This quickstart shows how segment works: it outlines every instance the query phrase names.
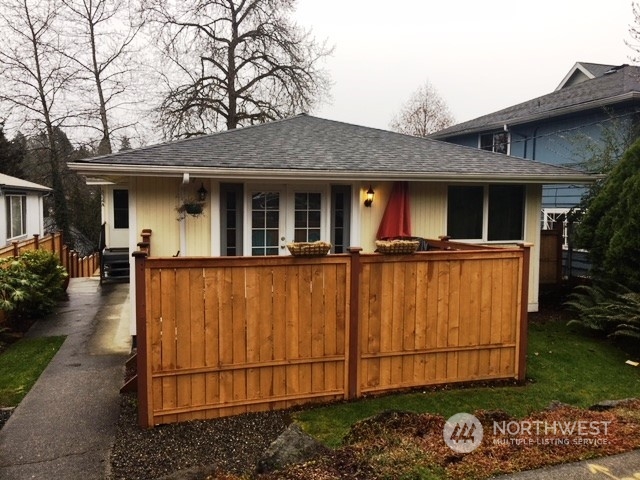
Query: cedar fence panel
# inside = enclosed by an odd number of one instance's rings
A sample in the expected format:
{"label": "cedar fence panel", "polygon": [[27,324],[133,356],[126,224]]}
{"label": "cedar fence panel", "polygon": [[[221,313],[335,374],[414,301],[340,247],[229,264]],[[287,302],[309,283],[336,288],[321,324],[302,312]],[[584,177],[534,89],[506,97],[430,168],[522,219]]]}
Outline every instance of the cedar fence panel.
{"label": "cedar fence panel", "polygon": [[351,255],[331,255],[317,258],[287,257],[147,258],[143,252],[136,252],[136,299],[139,422],[143,427],[186,420],[208,418],[350,398],[372,393],[453,382],[514,378],[524,381],[525,369],[529,248],[474,248],[434,251],[405,255],[359,254],[359,249],[351,249]]}
{"label": "cedar fence panel", "polygon": [[349,297],[344,288],[350,273],[349,256],[333,256],[320,259],[262,258],[257,262],[253,259],[206,258],[145,259],[142,273],[145,285],[146,325],[138,324],[138,375],[146,381],[137,390],[149,408],[144,408],[146,425],[224,416],[253,411],[287,407],[311,401],[328,401],[345,398],[344,390],[346,371],[346,325]]}
{"label": "cedar fence panel", "polygon": [[392,390],[444,383],[504,378],[519,378],[519,346],[522,304],[523,254],[517,250],[486,252],[437,252],[407,256],[361,256],[363,285],[360,291],[361,316],[360,321],[361,340],[360,393],[377,393]]}

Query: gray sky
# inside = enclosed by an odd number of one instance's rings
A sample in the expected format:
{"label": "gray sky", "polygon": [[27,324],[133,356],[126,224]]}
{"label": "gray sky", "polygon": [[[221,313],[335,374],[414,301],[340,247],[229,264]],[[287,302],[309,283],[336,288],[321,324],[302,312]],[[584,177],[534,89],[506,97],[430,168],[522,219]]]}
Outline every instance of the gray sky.
{"label": "gray sky", "polygon": [[457,122],[468,120],[553,91],[576,61],[611,64],[631,63],[630,57],[635,53],[624,42],[631,39],[628,30],[634,20],[630,0],[539,0],[532,2],[517,0],[385,0],[298,0],[295,17],[300,26],[312,29],[315,37],[335,46],[335,53],[325,64],[334,82],[331,101],[311,112],[320,117],[388,130],[390,120],[412,93],[426,80],[430,81],[449,106]]}

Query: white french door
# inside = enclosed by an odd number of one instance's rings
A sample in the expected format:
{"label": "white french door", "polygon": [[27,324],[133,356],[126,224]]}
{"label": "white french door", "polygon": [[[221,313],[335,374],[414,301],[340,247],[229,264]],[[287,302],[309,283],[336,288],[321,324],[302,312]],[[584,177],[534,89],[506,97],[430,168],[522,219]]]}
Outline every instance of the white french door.
{"label": "white french door", "polygon": [[328,221],[327,216],[328,210],[326,188],[322,187],[315,188],[305,187],[283,187],[276,188],[249,188],[247,206],[247,229],[248,235],[245,235],[245,251],[253,256],[264,255],[289,255],[286,244],[293,241],[303,242],[329,239]]}

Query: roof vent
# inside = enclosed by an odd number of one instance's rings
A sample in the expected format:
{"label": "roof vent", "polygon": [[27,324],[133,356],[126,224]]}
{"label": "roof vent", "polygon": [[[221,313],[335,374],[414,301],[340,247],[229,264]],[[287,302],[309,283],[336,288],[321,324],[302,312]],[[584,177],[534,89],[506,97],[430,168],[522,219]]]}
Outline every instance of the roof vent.
{"label": "roof vent", "polygon": [[621,64],[623,65],[613,67],[605,72],[604,71],[604,75],[606,75],[615,73],[623,68],[628,66],[628,64]]}

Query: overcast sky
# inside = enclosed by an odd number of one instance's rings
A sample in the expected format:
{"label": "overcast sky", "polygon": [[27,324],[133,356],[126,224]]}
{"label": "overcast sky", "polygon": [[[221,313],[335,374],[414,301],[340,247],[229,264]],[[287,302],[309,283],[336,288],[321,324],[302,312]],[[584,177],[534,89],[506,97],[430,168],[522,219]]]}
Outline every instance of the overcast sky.
{"label": "overcast sky", "polygon": [[388,129],[391,118],[419,85],[428,79],[448,104],[457,122],[468,120],[553,91],[576,61],[610,64],[632,63],[629,57],[635,53],[624,42],[631,41],[629,27],[634,21],[630,0],[538,0],[534,2],[518,0],[298,0],[295,18],[301,27],[311,28],[316,39],[327,39],[335,48],[334,54],[325,64],[333,79],[332,100],[316,109],[312,114],[325,118],[367,126]]}

